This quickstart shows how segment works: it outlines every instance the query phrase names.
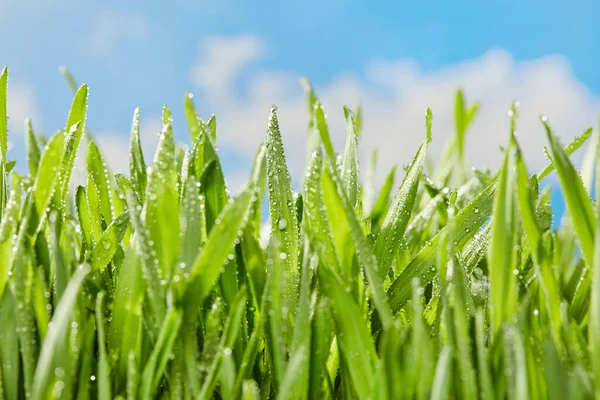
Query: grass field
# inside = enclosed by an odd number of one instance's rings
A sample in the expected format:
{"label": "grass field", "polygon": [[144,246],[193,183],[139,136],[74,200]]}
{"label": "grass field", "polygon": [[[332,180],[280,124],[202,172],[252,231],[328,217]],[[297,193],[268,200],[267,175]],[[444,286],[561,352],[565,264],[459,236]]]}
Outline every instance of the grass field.
{"label": "grass field", "polygon": [[[0,77],[0,360],[0,398],[197,399],[319,398],[368,399],[527,399],[600,398],[600,218],[589,192],[599,188],[598,132],[590,129],[564,148],[546,122],[548,167],[532,175],[527,169],[514,133],[519,118],[515,104],[509,113],[503,166],[496,172],[467,169],[464,151],[469,125],[477,113],[477,105],[467,105],[460,91],[456,98],[456,133],[437,166],[428,162],[427,146],[436,133],[431,110],[423,117],[423,142],[405,171],[392,170],[376,196],[372,184],[374,161],[360,182],[357,154],[362,115],[344,108],[347,123],[346,146],[340,154],[333,148],[324,113],[316,94],[308,88],[308,163],[299,192],[292,190],[275,108],[271,110],[265,142],[257,151],[247,185],[236,197],[230,197],[215,145],[218,140],[216,118],[200,119],[189,96],[183,101],[192,147],[174,143],[170,110],[163,108],[163,128],[152,162],[141,152],[138,109],[133,113],[129,176],[111,173],[86,126],[87,86],[78,87],[68,72],[64,72],[76,93],[63,130],[45,139],[26,122],[27,158],[16,168],[7,151],[6,97],[8,70]],[[539,182],[556,170],[570,217],[553,231],[549,187],[540,191]],[[70,178],[79,147],[87,148],[87,184],[72,190]],[[271,237],[261,239],[263,199],[268,198]],[[568,156],[590,140],[579,172]]]}

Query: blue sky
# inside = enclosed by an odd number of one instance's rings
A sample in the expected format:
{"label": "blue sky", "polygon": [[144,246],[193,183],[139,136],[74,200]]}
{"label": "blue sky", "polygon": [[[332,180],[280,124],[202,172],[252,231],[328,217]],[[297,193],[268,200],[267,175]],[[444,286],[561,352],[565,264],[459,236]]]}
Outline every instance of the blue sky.
{"label": "blue sky", "polygon": [[422,111],[431,104],[434,115],[434,156],[451,132],[452,93],[458,86],[465,87],[469,99],[482,101],[482,113],[471,134],[472,144],[469,152],[475,165],[496,164],[499,158],[498,146],[506,140],[508,100],[517,98],[522,104],[521,140],[532,169],[545,163],[540,147],[546,142],[536,121],[541,112],[547,115],[565,141],[596,121],[600,106],[600,85],[597,17],[600,13],[599,1],[459,1],[447,2],[285,1],[245,2],[233,0],[214,2],[183,0],[170,2],[118,1],[95,2],[71,0],[44,1],[38,0],[4,0],[0,5],[0,64],[9,64],[15,153],[23,146],[19,132],[23,116],[32,115],[36,126],[49,133],[63,126],[72,96],[57,71],[58,64],[66,64],[80,80],[90,84],[89,128],[96,134],[109,161],[118,169],[126,166],[127,136],[134,107],[142,108],[142,127],[147,130],[148,153],[152,148],[161,106],[167,102],[174,111],[178,139],[186,139],[181,107],[184,92],[192,91],[203,115],[218,114],[221,152],[226,157],[226,170],[232,181],[243,181],[249,160],[264,134],[269,105],[278,103],[292,171],[298,173],[304,160],[305,109],[298,77],[308,76],[323,96],[338,143],[342,141],[341,104],[365,104],[365,136],[362,143],[363,157],[374,147],[379,147],[382,172],[394,164],[407,163],[423,135]]}

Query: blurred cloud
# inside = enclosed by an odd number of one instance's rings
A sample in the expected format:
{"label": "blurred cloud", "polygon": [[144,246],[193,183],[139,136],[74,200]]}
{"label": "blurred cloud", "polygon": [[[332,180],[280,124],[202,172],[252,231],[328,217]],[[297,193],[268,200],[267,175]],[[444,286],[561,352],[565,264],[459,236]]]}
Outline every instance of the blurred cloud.
{"label": "blurred cloud", "polygon": [[103,12],[94,16],[94,20],[92,24],[92,28],[84,43],[88,51],[92,54],[98,56],[107,56],[111,55],[118,45],[125,41],[134,41],[143,39],[147,37],[149,33],[149,24],[147,20],[144,16],[136,14],[128,14],[109,12]]}
{"label": "blurred cloud", "polygon": [[[521,117],[518,123],[519,140],[531,169],[545,165],[542,147],[547,141],[538,117],[547,115],[552,126],[565,142],[590,126],[595,126],[600,109],[600,102],[574,75],[568,62],[562,56],[549,56],[521,62],[516,62],[508,52],[496,48],[476,59],[430,71],[423,71],[415,61],[410,59],[397,60],[375,59],[368,62],[362,74],[358,75],[341,72],[315,88],[327,111],[331,134],[338,150],[342,149],[345,133],[342,105],[354,108],[360,101],[364,110],[364,125],[360,147],[363,164],[374,146],[379,149],[379,177],[395,164],[408,164],[425,135],[424,114],[426,107],[431,107],[434,116],[433,137],[430,154],[434,160],[439,156],[444,145],[453,132],[454,91],[459,87],[464,88],[468,102],[480,101],[481,109],[468,135],[467,154],[475,167],[498,166],[501,159],[499,147],[507,143],[509,122],[507,114],[510,101],[519,99]],[[267,44],[259,36],[243,35],[239,36],[212,36],[201,40],[199,57],[192,69],[192,80],[209,103],[219,122],[218,140],[221,147],[235,152],[242,160],[238,170],[227,171],[238,177],[238,171],[247,169],[258,145],[265,137],[269,110],[272,104],[278,104],[280,126],[292,175],[299,178],[306,156],[307,109],[305,97],[298,80],[300,75],[287,71],[250,68],[252,63],[261,60],[266,54]]]}
{"label": "blurred cloud", "polygon": [[266,46],[263,40],[253,35],[242,35],[233,37],[211,36],[202,39],[199,44],[199,49],[201,61],[195,64],[191,70],[193,82],[204,90],[206,94],[216,101],[228,100],[235,95],[233,89],[240,72],[252,62],[260,59],[265,53]]}
{"label": "blurred cloud", "polygon": [[24,122],[26,118],[31,118],[35,127],[40,125],[40,113],[35,98],[35,91],[33,87],[30,83],[21,81],[13,83],[11,80],[8,86],[8,99],[7,103],[8,125],[8,131],[22,133],[24,128]]}

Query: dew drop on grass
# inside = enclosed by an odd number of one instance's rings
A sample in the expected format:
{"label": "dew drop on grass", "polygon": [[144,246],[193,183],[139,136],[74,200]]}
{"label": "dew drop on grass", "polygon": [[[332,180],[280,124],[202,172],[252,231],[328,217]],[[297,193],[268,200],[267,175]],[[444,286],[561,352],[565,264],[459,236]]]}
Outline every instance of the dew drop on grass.
{"label": "dew drop on grass", "polygon": [[277,223],[278,229],[281,230],[285,230],[287,227],[287,220],[284,218],[280,218]]}

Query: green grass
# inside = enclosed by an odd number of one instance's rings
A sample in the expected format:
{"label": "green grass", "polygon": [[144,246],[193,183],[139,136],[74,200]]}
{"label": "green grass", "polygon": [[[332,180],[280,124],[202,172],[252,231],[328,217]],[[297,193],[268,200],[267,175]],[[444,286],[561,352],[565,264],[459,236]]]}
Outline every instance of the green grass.
{"label": "green grass", "polygon": [[[6,100],[7,69],[0,78],[0,399],[96,398],[143,399],[307,399],[410,399],[600,398],[600,216],[589,192],[600,187],[598,132],[587,131],[564,148],[546,122],[548,167],[533,175],[527,170],[515,132],[518,108],[512,105],[502,166],[497,172],[467,170],[464,146],[479,105],[468,105],[461,91],[456,95],[456,132],[437,166],[429,161],[426,148],[435,136],[435,119],[428,109],[423,122],[423,141],[403,173],[392,169],[378,194],[372,186],[376,154],[363,183],[359,178],[357,145],[361,138],[362,112],[344,108],[347,125],[344,152],[336,154],[321,104],[307,82],[308,112],[307,168],[298,193],[292,188],[275,107],[270,112],[264,145],[259,148],[245,188],[234,198],[229,193],[216,149],[217,119],[201,120],[189,95],[183,101],[191,146],[174,143],[171,112],[165,105],[159,143],[151,163],[140,147],[138,109],[133,115],[129,175],[112,174],[86,125],[87,86],[78,87],[67,69],[62,70],[75,94],[65,129],[45,139],[26,120],[27,157],[16,170],[7,148]],[[569,216],[553,231],[549,189],[540,190],[539,181],[556,169]],[[71,190],[70,179],[78,147],[87,149],[87,184]],[[267,245],[259,235],[265,216],[261,214],[264,198],[268,198],[271,232]],[[580,173],[569,156],[591,138]],[[395,193],[394,179],[404,174]]]}

